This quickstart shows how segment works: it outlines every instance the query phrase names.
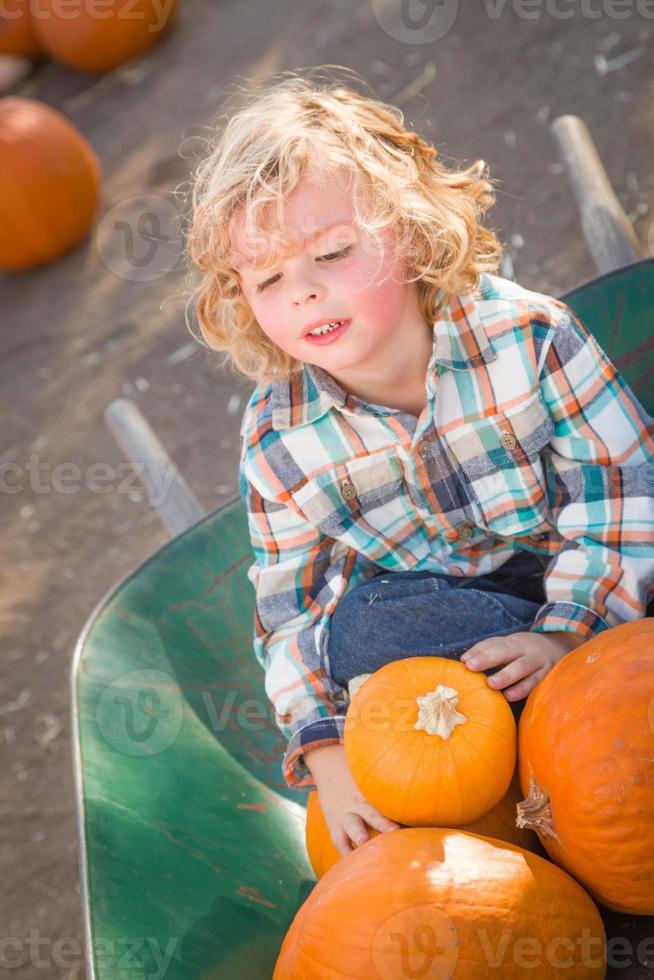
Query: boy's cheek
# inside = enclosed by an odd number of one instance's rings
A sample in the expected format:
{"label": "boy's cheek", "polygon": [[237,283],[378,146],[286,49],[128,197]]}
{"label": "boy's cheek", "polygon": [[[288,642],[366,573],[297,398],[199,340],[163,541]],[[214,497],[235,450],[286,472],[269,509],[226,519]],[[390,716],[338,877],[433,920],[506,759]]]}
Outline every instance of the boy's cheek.
{"label": "boy's cheek", "polygon": [[292,336],[292,331],[289,330],[287,324],[288,316],[284,317],[275,312],[274,305],[268,304],[264,307],[262,303],[254,301],[249,303],[252,312],[259,326],[265,335],[281,349],[285,349]]}
{"label": "boy's cheek", "polygon": [[385,253],[363,252],[345,261],[339,281],[340,288],[359,297],[365,302],[367,292],[374,293],[378,301],[380,297],[387,298],[397,292],[401,285],[394,274],[392,258]]}

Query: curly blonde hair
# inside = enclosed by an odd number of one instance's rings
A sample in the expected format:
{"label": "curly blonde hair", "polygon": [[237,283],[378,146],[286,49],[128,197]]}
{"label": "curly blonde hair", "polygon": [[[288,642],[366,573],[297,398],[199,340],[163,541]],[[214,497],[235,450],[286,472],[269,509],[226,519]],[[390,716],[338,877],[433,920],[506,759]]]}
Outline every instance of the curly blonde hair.
{"label": "curly blonde hair", "polygon": [[366,190],[372,209],[354,212],[358,226],[372,235],[391,225],[402,253],[417,285],[421,313],[428,324],[449,296],[474,289],[481,271],[496,271],[503,250],[495,234],[478,220],[495,201],[494,189],[482,159],[457,172],[438,161],[435,146],[405,127],[401,109],[359,93],[338,81],[322,83],[291,71],[275,82],[263,82],[246,93],[222,130],[219,126],[204,158],[193,175],[192,204],[188,235],[188,253],[201,278],[191,297],[202,337],[210,349],[226,352],[225,360],[243,376],[261,383],[274,378],[289,378],[301,368],[301,362],[276,346],[261,329],[242,292],[233,256],[228,224],[242,209],[249,234],[264,229],[256,218],[267,205],[274,204],[279,226],[283,229],[283,202],[314,164],[346,168]]}

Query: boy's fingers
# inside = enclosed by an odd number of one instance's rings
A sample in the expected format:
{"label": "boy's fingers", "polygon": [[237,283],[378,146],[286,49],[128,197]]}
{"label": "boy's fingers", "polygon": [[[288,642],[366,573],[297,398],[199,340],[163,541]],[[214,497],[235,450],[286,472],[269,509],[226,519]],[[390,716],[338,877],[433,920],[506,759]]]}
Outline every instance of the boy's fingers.
{"label": "boy's fingers", "polygon": [[521,656],[521,649],[515,638],[520,634],[513,633],[509,636],[492,636],[485,640],[481,640],[464,653],[460,659],[462,663],[474,670],[486,670],[490,667],[497,667]]}
{"label": "boy's fingers", "polygon": [[519,655],[515,648],[501,640],[494,641],[486,641],[490,644],[482,649],[477,649],[477,645],[461,656],[461,662],[471,669],[476,670],[483,670],[504,664],[507,660]]}
{"label": "boy's fingers", "polygon": [[526,698],[531,691],[547,672],[544,668],[536,671],[528,676],[523,678],[520,682],[510,687],[504,691],[504,696],[509,700],[514,701]]}
{"label": "boy's fingers", "polygon": [[357,846],[369,839],[369,835],[362,817],[355,813],[349,812],[342,818],[342,824],[350,840]]}
{"label": "boy's fingers", "polygon": [[520,683],[509,688],[503,692],[505,697],[509,701],[516,701],[526,698],[536,683],[531,683],[531,678],[524,680]]}
{"label": "boy's fingers", "polygon": [[534,672],[534,665],[525,657],[521,657],[516,660],[508,664],[503,668],[487,678],[487,682],[490,687],[496,689],[504,689],[509,685],[513,685],[529,677]]}
{"label": "boy's fingers", "polygon": [[352,843],[345,830],[342,828],[331,834],[332,840],[336,848],[341,856],[345,856],[351,852],[352,848]]}
{"label": "boy's fingers", "polygon": [[368,825],[381,832],[391,831],[400,828],[400,824],[384,816],[371,806],[362,811],[362,815]]}

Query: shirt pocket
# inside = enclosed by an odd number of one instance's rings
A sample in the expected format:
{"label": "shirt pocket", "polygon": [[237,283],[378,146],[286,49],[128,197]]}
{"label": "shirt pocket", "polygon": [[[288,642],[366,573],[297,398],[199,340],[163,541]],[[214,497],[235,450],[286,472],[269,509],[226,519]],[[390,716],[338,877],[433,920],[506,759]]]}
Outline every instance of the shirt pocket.
{"label": "shirt pocket", "polygon": [[545,464],[543,457],[554,431],[554,423],[537,391],[521,403],[489,417],[461,425],[447,434],[445,438],[466,481],[471,495],[480,508],[482,526],[500,536],[518,536],[550,528]]}
{"label": "shirt pocket", "polygon": [[351,458],[308,476],[306,482],[292,494],[294,501],[310,522],[325,534],[335,538],[347,536],[360,547],[362,538],[372,530],[381,535],[388,534],[397,522],[406,520],[406,489],[402,465],[394,450],[389,449],[355,458]]}

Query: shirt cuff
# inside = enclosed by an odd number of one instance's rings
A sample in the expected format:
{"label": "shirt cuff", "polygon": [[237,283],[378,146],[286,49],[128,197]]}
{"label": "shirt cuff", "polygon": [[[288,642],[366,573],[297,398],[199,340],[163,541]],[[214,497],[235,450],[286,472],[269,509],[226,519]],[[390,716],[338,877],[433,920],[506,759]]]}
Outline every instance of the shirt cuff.
{"label": "shirt cuff", "polygon": [[282,764],[282,769],[285,780],[290,788],[311,790],[317,788],[312,775],[304,760],[304,753],[314,749],[342,742],[345,720],[345,715],[332,715],[311,722],[296,732],[290,740]]}
{"label": "shirt cuff", "polygon": [[576,634],[585,640],[590,640],[593,636],[602,631],[610,628],[610,624],[594,610],[574,602],[560,601],[554,601],[540,607],[532,624],[529,631],[538,632],[568,631]]}

